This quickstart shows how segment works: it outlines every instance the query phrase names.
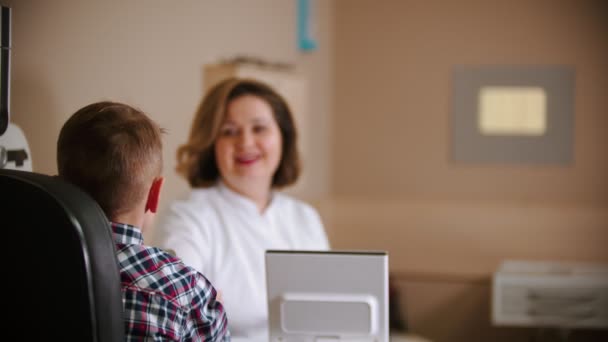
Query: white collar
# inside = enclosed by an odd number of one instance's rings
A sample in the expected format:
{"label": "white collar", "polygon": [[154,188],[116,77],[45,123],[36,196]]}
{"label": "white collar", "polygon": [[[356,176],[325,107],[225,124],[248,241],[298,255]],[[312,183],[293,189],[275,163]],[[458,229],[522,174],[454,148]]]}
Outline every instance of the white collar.
{"label": "white collar", "polygon": [[231,203],[235,206],[247,211],[248,212],[263,216],[267,214],[271,209],[276,201],[275,200],[275,192],[273,191],[270,192],[270,199],[268,205],[265,209],[263,213],[260,214],[256,203],[252,199],[241,194],[229,188],[225,183],[218,179],[217,186],[219,192],[227,201]]}

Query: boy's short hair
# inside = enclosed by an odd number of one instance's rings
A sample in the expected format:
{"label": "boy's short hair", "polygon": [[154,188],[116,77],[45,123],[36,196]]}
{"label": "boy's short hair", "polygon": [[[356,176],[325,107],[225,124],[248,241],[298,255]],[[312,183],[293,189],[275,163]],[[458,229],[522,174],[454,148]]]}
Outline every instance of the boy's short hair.
{"label": "boy's short hair", "polygon": [[238,78],[229,78],[220,82],[211,88],[203,98],[194,117],[188,142],[177,149],[177,172],[186,178],[192,187],[209,187],[214,185],[221,176],[216,162],[214,149],[230,102],[242,96],[253,95],[265,101],[271,107],[282,137],[282,153],[279,165],[272,179],[272,187],[281,188],[295,183],[300,175],[301,165],[297,144],[297,131],[291,110],[285,99],[269,85],[254,79]]}
{"label": "boy's short hair", "polygon": [[147,196],[152,181],[162,173],[162,155],[161,128],[141,111],[125,104],[113,102],[97,102],[82,108],[72,115],[61,129],[57,145],[57,160],[59,176],[80,187],[95,199],[110,219],[131,210]]}

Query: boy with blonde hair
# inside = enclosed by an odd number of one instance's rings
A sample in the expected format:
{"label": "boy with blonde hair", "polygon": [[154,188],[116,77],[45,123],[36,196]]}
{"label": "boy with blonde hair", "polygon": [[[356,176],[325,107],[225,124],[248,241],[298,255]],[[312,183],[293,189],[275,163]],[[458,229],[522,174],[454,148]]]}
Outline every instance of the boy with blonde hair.
{"label": "boy with blonde hair", "polygon": [[161,175],[162,165],[161,129],[141,111],[124,104],[113,102],[97,102],[82,108],[70,117],[61,130],[57,146],[57,157],[59,176],[81,188],[95,199],[111,221],[111,227],[115,243],[121,279],[125,325],[127,340],[182,341],[230,341],[230,335],[227,329],[227,320],[223,306],[218,300],[216,291],[204,276],[186,265],[179,259],[160,249],[144,245],[142,230],[146,212],[156,213],[163,180]]}

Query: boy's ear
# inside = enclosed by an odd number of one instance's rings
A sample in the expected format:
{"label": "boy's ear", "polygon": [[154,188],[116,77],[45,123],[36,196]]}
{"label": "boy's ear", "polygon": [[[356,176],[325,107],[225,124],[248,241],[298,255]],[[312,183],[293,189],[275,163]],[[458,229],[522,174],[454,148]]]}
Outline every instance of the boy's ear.
{"label": "boy's ear", "polygon": [[160,193],[164,179],[163,177],[157,177],[153,182],[150,188],[146,203],[145,212],[149,212],[156,213],[158,206],[160,195]]}

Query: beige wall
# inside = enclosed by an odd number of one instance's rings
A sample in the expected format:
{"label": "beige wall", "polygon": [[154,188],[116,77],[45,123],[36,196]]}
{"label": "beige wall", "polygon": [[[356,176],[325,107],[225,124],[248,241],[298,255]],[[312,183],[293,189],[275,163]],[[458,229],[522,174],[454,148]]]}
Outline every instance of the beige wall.
{"label": "beige wall", "polygon": [[[441,341],[524,340],[531,331],[492,329],[488,317],[489,276],[503,258],[608,261],[608,226],[608,114],[608,23],[603,15],[608,9],[604,1],[511,0],[507,1],[315,0],[316,28],[320,49],[305,55],[295,49],[295,1],[275,0],[198,1],[129,0],[80,1],[76,0],[11,0],[3,2],[13,8],[12,120],[24,129],[31,147],[35,172],[56,173],[55,144],[59,128],[71,113],[87,103],[103,99],[126,101],[143,109],[169,131],[165,140],[165,174],[168,180],[163,199],[164,205],[187,190],[187,185],[173,173],[175,148],[185,140],[191,118],[201,95],[203,65],[242,54],[295,64],[310,81],[310,160],[305,164],[312,180],[306,194],[320,209],[334,248],[387,249],[413,330]],[[566,166],[456,164],[449,160],[450,71],[456,64],[568,64],[576,67],[574,164]]]}
{"label": "beige wall", "polygon": [[[334,138],[334,193],[341,196],[405,197],[426,199],[544,201],[608,202],[608,155],[605,151],[608,141],[605,129],[608,125],[608,98],[604,94],[608,88],[608,25],[605,14],[608,8],[604,1],[470,1],[337,0],[336,11],[336,108]],[[566,166],[500,165],[463,164],[451,162],[449,157],[451,84],[450,74],[454,65],[507,65],[572,65],[576,68],[574,164]]]}
{"label": "beige wall", "polygon": [[331,2],[319,2],[313,7],[319,49],[311,54],[298,52],[296,38],[296,1],[256,0],[207,1],[121,0],[88,1],[72,0],[48,1],[42,0],[5,1],[13,10],[12,93],[12,121],[24,130],[32,151],[34,171],[56,174],[55,143],[61,126],[71,113],[91,102],[106,99],[126,102],[141,108],[168,130],[164,145],[166,183],[162,199],[163,207],[187,190],[187,184],[174,174],[175,150],[187,137],[191,120],[203,92],[203,65],[240,55],[262,58],[269,61],[291,64],[308,79],[311,100],[309,117],[315,136],[308,148],[315,151],[306,162],[305,172],[310,174],[309,186],[301,196],[312,198],[324,196],[329,188],[329,146],[332,79]]}
{"label": "beige wall", "polygon": [[[333,248],[389,250],[391,269],[401,290],[408,299],[404,301],[412,329],[437,341],[512,341],[529,339],[533,331],[491,328],[489,313],[490,276],[503,259],[562,260],[608,262],[608,136],[605,132],[608,126],[608,28],[606,1],[542,1],[337,0],[335,6],[335,109],[332,143],[332,199],[318,203],[328,227]],[[450,132],[451,70],[456,65],[493,65],[573,65],[576,70],[574,136],[574,162],[570,165],[457,164],[450,160]]]}
{"label": "beige wall", "polygon": [[[334,246],[386,248],[393,253],[392,268],[399,271],[449,272],[488,275],[503,258],[608,260],[608,195],[608,133],[608,96],[608,23],[603,15],[608,5],[602,1],[432,1],[403,1],[339,0],[335,9],[335,110],[333,135],[332,198],[319,204],[328,222]],[[496,164],[455,163],[449,159],[451,67],[462,64],[471,65],[562,65],[572,65],[576,68],[574,162],[569,165]]]}

